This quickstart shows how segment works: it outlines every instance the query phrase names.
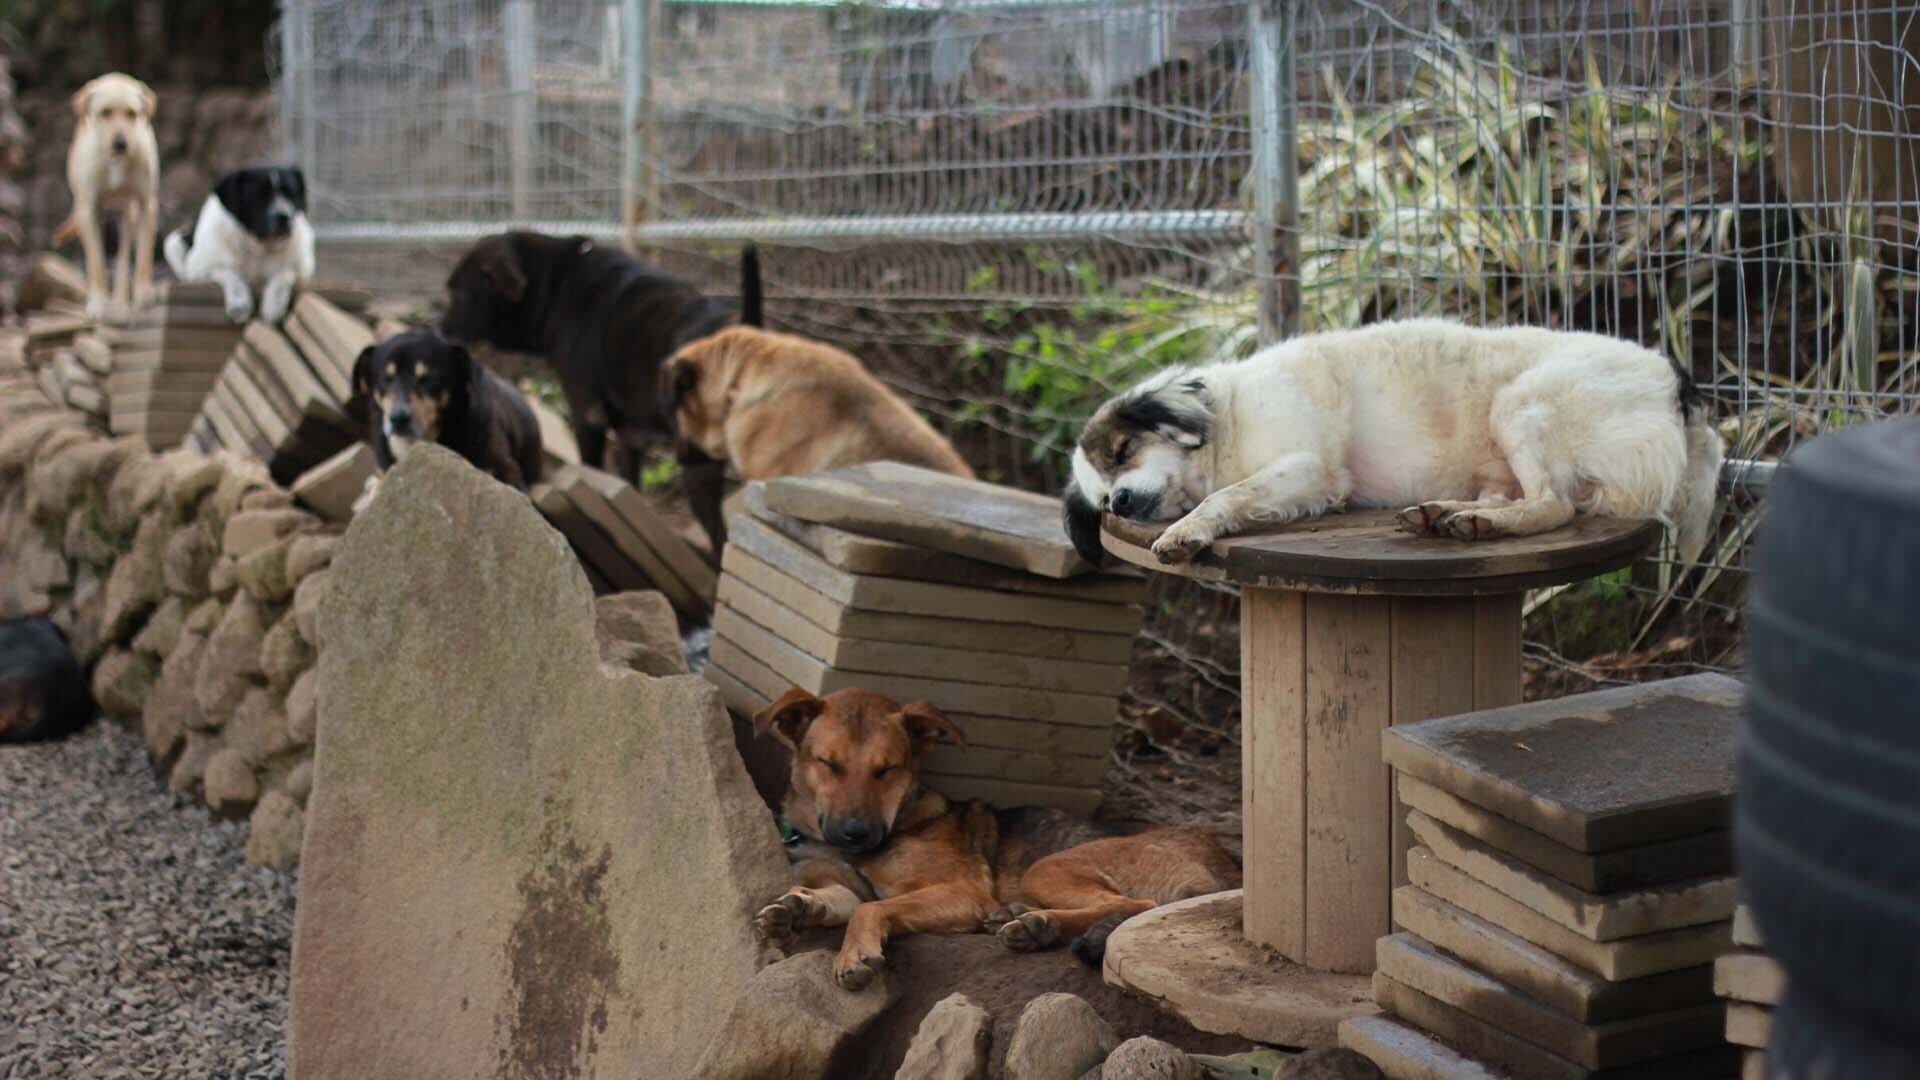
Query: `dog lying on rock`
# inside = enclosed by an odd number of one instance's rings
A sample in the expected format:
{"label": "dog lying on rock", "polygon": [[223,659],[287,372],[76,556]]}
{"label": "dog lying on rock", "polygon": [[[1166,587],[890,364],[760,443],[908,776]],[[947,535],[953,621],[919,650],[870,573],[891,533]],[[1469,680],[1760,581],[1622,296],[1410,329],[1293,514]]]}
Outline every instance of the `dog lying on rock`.
{"label": "dog lying on rock", "polygon": [[956,804],[921,784],[918,757],[934,743],[965,744],[960,731],[928,703],[902,705],[877,693],[849,688],[821,697],[794,688],[754,716],[755,729],[790,748],[793,762],[782,817],[795,836],[789,847],[798,884],[759,912],[755,925],[778,945],[810,926],[847,926],[833,969],[837,983],[850,991],[866,987],[884,963],[884,942],[892,935],[919,932],[994,932],[1009,949],[1029,951],[1067,944],[1083,959],[1098,965],[1107,933],[1120,921],[1164,903],[1239,887],[1241,868],[1213,838],[1200,829],[1164,827],[1128,834],[1035,806],[996,811],[979,802]]}

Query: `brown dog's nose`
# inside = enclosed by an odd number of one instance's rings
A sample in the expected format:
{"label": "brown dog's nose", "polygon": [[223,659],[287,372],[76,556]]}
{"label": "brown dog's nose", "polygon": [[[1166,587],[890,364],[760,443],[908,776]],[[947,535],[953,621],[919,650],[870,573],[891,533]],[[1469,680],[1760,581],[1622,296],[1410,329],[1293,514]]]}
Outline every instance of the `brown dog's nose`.
{"label": "brown dog's nose", "polygon": [[867,851],[877,847],[884,838],[884,830],[876,824],[862,819],[843,819],[832,824],[827,831],[826,839],[836,846],[861,851]]}

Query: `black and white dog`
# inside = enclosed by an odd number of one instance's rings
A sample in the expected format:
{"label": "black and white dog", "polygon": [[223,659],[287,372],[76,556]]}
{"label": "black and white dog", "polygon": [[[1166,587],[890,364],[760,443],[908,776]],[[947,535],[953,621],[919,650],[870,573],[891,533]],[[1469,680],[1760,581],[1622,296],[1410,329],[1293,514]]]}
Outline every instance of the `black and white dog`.
{"label": "black and white dog", "polygon": [[315,270],[314,239],[306,214],[306,184],[301,170],[292,167],[254,166],[233,171],[220,178],[202,208],[191,234],[184,227],[168,235],[163,248],[175,277],[184,282],[216,282],[223,290],[226,313],[236,323],[244,323],[254,315],[256,292],[259,297],[258,315],[269,322],[280,323],[289,309],[295,288],[310,282]]}

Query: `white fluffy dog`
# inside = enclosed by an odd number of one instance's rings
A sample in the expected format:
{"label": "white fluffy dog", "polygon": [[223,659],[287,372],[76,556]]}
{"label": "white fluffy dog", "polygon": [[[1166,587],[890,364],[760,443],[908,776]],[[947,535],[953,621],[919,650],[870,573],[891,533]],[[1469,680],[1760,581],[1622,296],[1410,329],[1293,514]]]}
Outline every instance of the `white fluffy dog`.
{"label": "white fluffy dog", "polygon": [[1478,329],[1439,320],[1417,320],[1297,337],[1238,362],[1160,372],[1103,405],[1086,426],[1073,457],[1073,481],[1066,494],[1066,528],[1085,557],[1098,562],[1100,511],[1137,521],[1173,521],[1152,547],[1161,562],[1185,562],[1219,538],[1257,526],[1275,526],[1340,507],[1404,507],[1399,522],[1408,531],[1470,540],[1541,533],[1565,524],[1577,513],[1662,520],[1676,527],[1681,557],[1696,561],[1710,528],[1723,447],[1686,375],[1660,355],[1630,342],[1592,334],[1528,328]]}

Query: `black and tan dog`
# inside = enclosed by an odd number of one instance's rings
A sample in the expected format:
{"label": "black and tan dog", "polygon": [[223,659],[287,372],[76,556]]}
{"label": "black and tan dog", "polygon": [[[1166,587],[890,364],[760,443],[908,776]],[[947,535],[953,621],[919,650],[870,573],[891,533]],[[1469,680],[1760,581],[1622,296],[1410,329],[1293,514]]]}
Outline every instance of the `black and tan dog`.
{"label": "black and tan dog", "polygon": [[0,622],[0,742],[21,742],[58,738],[83,727],[95,711],[85,674],[60,627],[42,616]]}
{"label": "black and tan dog", "polygon": [[[461,259],[448,278],[449,306],[441,322],[442,331],[453,340],[544,356],[562,385],[583,462],[602,467],[609,433],[615,438],[616,472],[637,483],[640,448],[667,442],[672,436],[656,394],[660,364],[683,345],[739,322],[757,326],[761,320],[761,287],[757,256],[750,246],[742,255],[742,303],[737,311],[732,303],[705,296],[688,283],[626,253],[579,236],[564,237],[519,230],[482,238]],[[721,508],[726,465],[683,442],[678,449],[691,511],[708,534],[716,557],[725,540]]]}
{"label": "black and tan dog", "polygon": [[363,349],[356,361],[353,378],[355,399],[363,403],[364,436],[375,457],[378,472],[383,473],[404,457],[415,442],[428,441],[447,447],[502,482],[523,491],[539,480],[542,447],[537,420],[520,391],[477,360],[463,347],[450,343],[433,330],[410,330]]}
{"label": "black and tan dog", "polygon": [[1240,886],[1241,872],[1231,856],[1201,829],[1161,827],[1124,836],[1058,811],[1027,807],[997,812],[979,803],[955,804],[921,784],[918,756],[934,743],[964,744],[960,731],[934,707],[923,703],[901,705],[879,694],[848,688],[820,698],[795,688],[755,715],[755,731],[775,737],[793,752],[790,779],[782,814],[799,841],[789,846],[798,884],[758,913],[755,924],[769,939],[782,944],[798,931],[815,926],[847,926],[833,969],[840,986],[857,991],[883,966],[885,939],[902,933],[994,931],[1008,948],[1026,952],[1070,942],[1076,954],[1097,964],[1108,932],[1122,920],[1162,904]]}

